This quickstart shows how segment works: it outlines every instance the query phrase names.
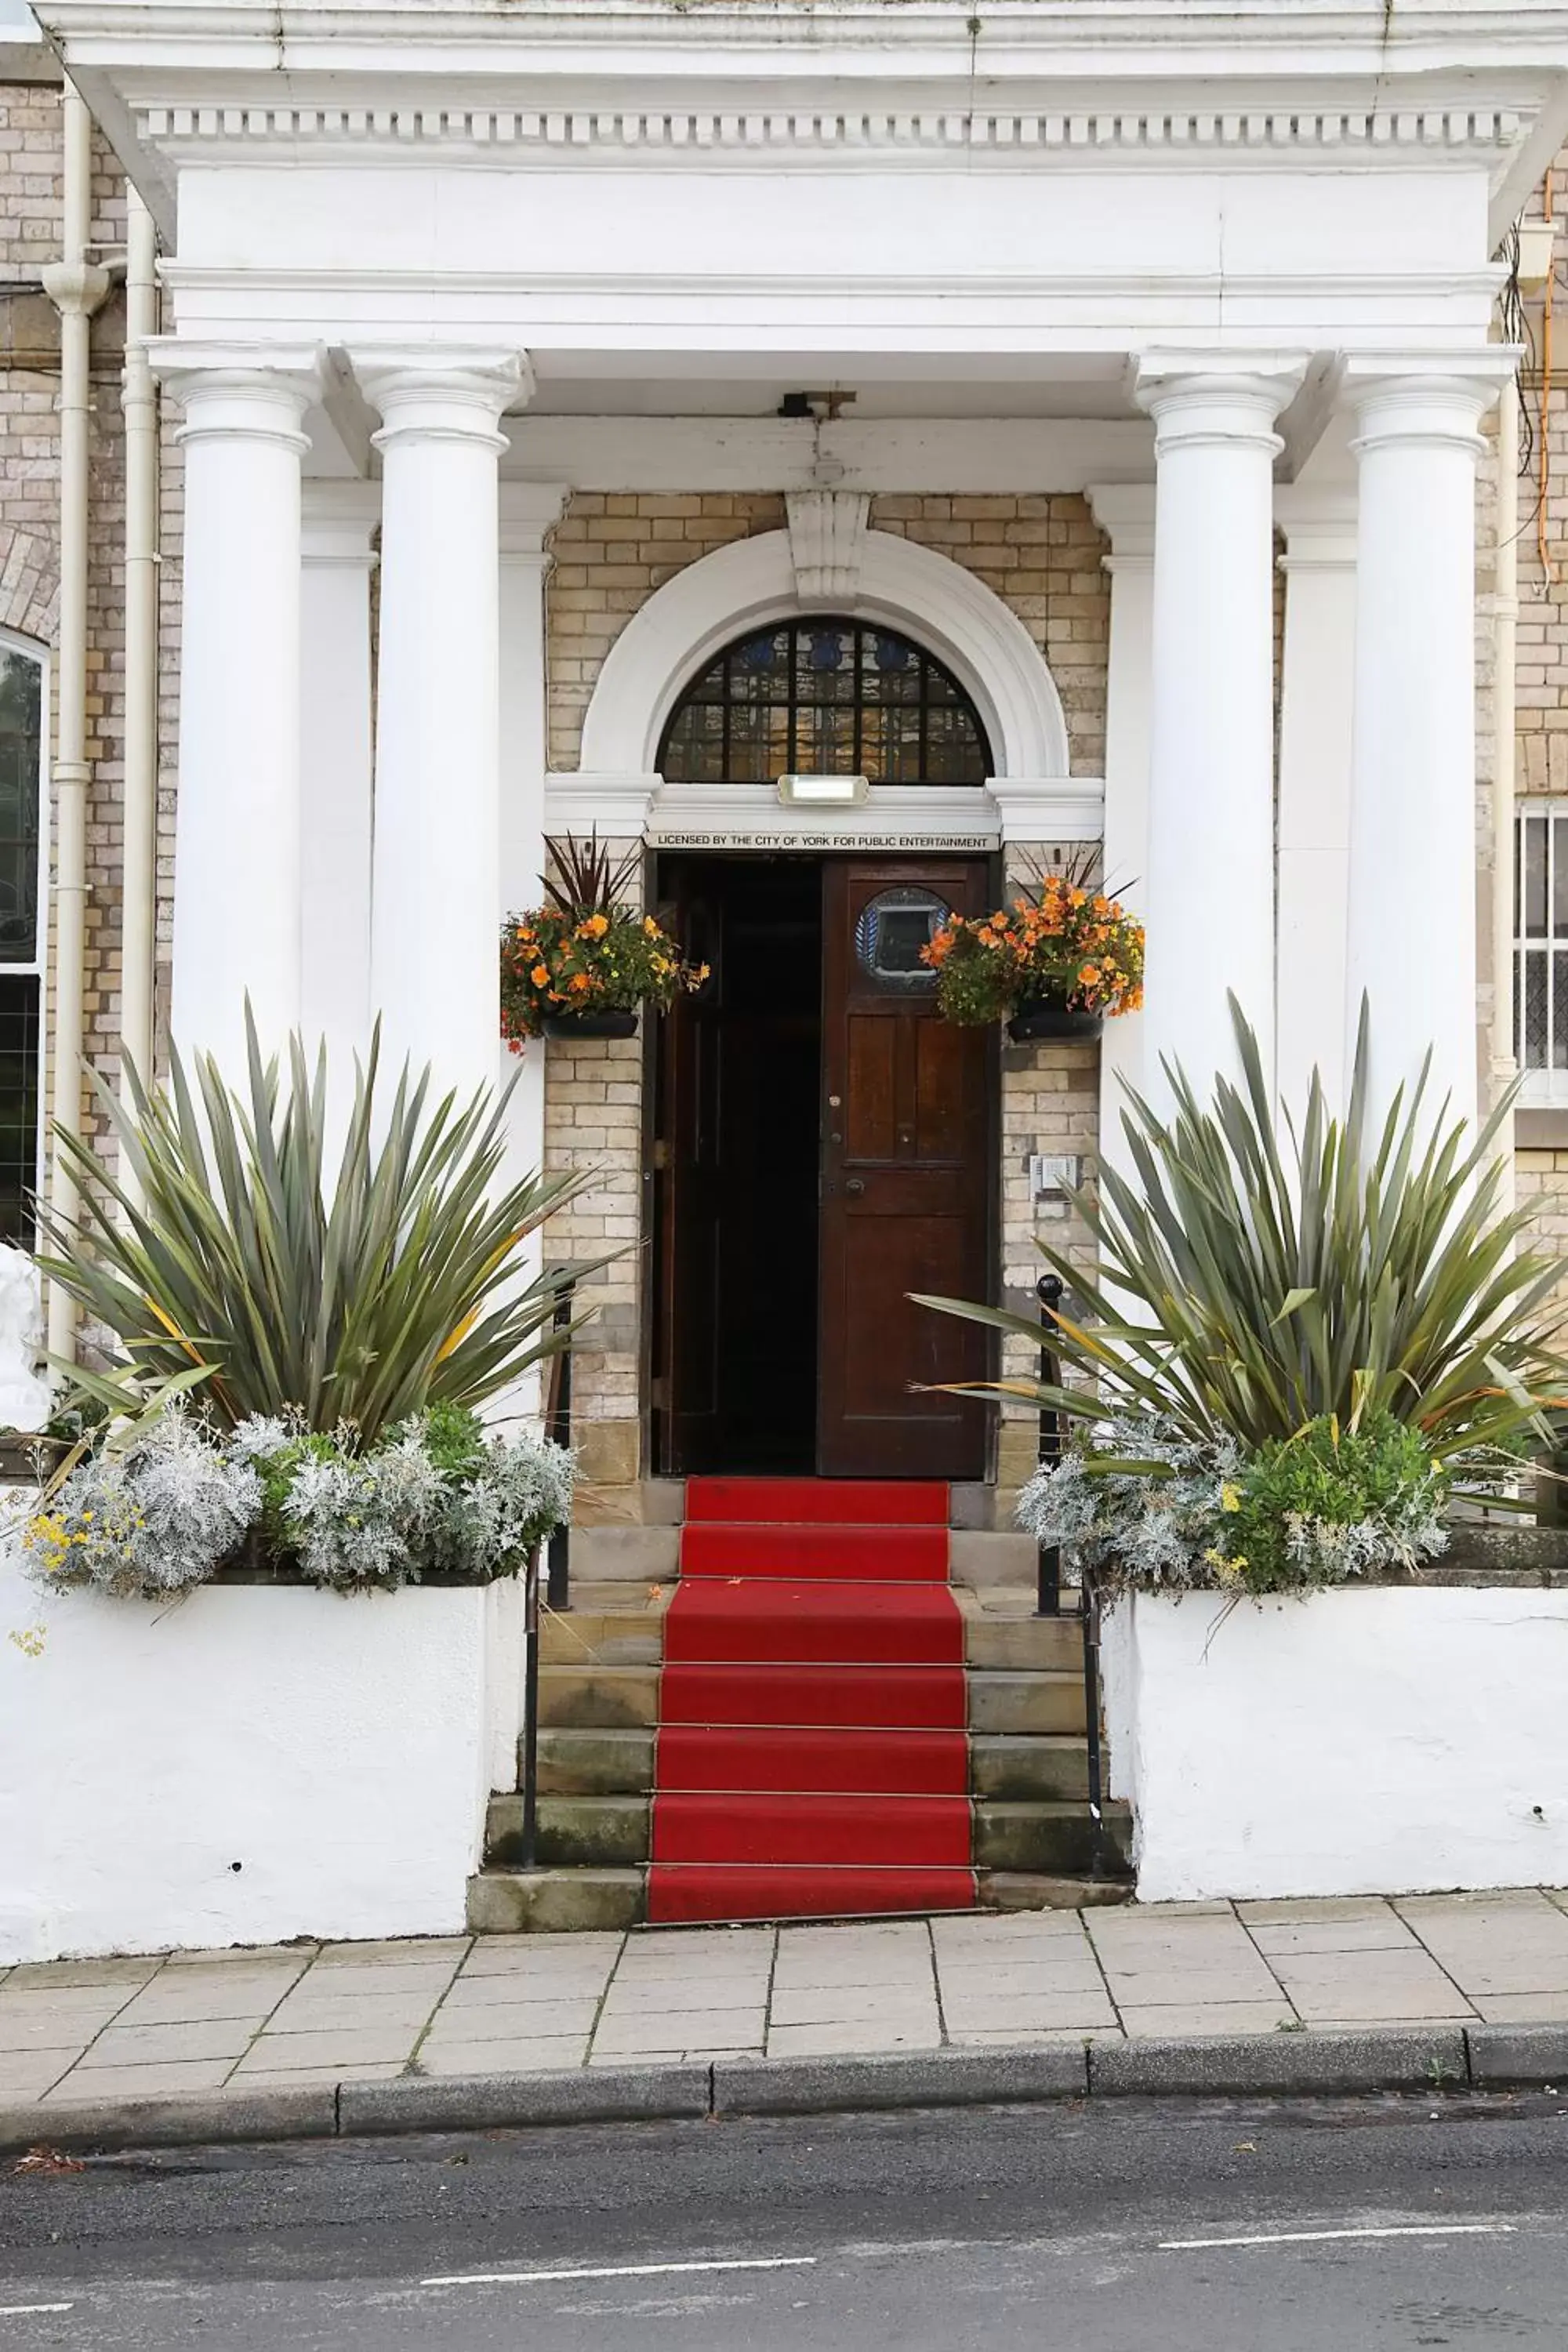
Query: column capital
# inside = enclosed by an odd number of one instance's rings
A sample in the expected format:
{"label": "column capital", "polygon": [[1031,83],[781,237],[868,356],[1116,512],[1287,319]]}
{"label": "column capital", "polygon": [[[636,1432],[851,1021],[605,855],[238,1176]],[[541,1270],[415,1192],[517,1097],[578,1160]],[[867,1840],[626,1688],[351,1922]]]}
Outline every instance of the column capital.
{"label": "column capital", "polygon": [[1152,480],[1134,483],[1089,485],[1086,494],[1096,522],[1110,541],[1110,553],[1102,558],[1102,566],[1107,572],[1150,570],[1153,561],[1156,486]]}
{"label": "column capital", "polygon": [[144,347],[148,367],[183,409],[184,420],[175,438],[183,444],[207,438],[276,441],[301,455],[310,445],[302,428],[305,413],[321,395],[325,353],[321,346],[304,341],[273,344],[203,341],[165,337],[150,340]]}
{"label": "column capital", "polygon": [[1371,448],[1399,445],[1434,447],[1451,446],[1479,457],[1485,445],[1479,432],[1479,421],[1517,371],[1521,355],[1514,346],[1489,345],[1468,351],[1416,352],[1358,352],[1348,357],[1342,371],[1342,399],[1353,414],[1358,434],[1351,446],[1359,457]]}
{"label": "column capital", "polygon": [[310,478],[304,481],[302,496],[302,561],[314,569],[367,570],[374,566],[374,539],[380,526],[382,499],[379,483],[358,480]]}
{"label": "column capital", "polygon": [[1155,420],[1157,456],[1176,447],[1228,445],[1267,448],[1272,457],[1284,446],[1274,429],[1278,416],[1295,396],[1304,380],[1310,355],[1300,351],[1150,351],[1138,356],[1134,397]]}
{"label": "column capital", "polygon": [[546,561],[544,540],[562,518],[571,491],[563,484],[505,479],[500,487],[500,550],[502,564],[542,566]]}
{"label": "column capital", "polygon": [[423,345],[350,348],[349,358],[361,390],[384,420],[373,446],[383,451],[395,443],[449,440],[479,442],[500,453],[510,446],[499,428],[501,416],[510,407],[526,404],[535,388],[531,365],[526,354],[510,347]]}
{"label": "column capital", "polygon": [[1309,485],[1299,483],[1279,487],[1274,499],[1275,525],[1285,540],[1285,552],[1278,562],[1282,572],[1354,570],[1357,548],[1358,503],[1354,484]]}

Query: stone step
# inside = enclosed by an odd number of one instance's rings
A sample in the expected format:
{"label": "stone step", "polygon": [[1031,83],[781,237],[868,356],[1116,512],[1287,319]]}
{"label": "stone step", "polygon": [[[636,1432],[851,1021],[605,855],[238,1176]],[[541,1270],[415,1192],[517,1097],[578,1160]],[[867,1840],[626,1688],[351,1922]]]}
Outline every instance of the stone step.
{"label": "stone step", "polygon": [[678,1576],[680,1530],[676,1525],[605,1525],[574,1528],[571,1536],[570,1562],[573,1582],[611,1582],[618,1584],[668,1584]]}
{"label": "stone step", "polygon": [[1050,1909],[1079,1909],[1122,1904],[1133,1900],[1136,1884],[1131,1873],[1097,1878],[1035,1873],[985,1870],[977,1873],[979,1907],[1006,1912]]}
{"label": "stone step", "polygon": [[950,1573],[953,1585],[973,1589],[1004,1587],[1033,1592],[1037,1589],[1038,1552],[1035,1538],[1016,1531],[998,1529],[953,1529],[950,1540]]}
{"label": "stone step", "polygon": [[[646,1871],[639,1867],[546,1866],[529,1872],[489,1867],[469,1879],[468,1892],[468,1927],[474,1933],[547,1934],[623,1930],[639,1924],[646,1916]],[[1099,1906],[1130,1902],[1133,1892],[1131,1878],[1079,1876],[989,1870],[978,1873],[979,1906],[984,1910],[1014,1911]]]}
{"label": "stone step", "polygon": [[662,1660],[664,1615],[668,1605],[668,1593],[657,1600],[623,1593],[618,1601],[609,1598],[621,1589],[598,1583],[580,1597],[574,1594],[572,1609],[563,1612],[541,1611],[540,1654],[542,1665],[658,1664]]}
{"label": "stone step", "polygon": [[[538,1750],[539,1789],[542,1796],[647,1795],[654,1786],[655,1733],[650,1729],[587,1728],[542,1729]],[[971,1740],[970,1789],[978,1796],[1010,1801],[1076,1801],[1088,1796],[1087,1745],[1080,1736],[976,1735]]]}
{"label": "stone step", "polygon": [[1082,1735],[1037,1736],[973,1734],[971,1740],[970,1783],[975,1797],[1008,1802],[1082,1802],[1088,1796],[1088,1748]]}
{"label": "stone step", "polygon": [[1082,1673],[1082,1624],[1076,1613],[1045,1618],[1020,1605],[1020,1594],[989,1587],[983,1591],[958,1591],[957,1596],[964,1619],[966,1662],[973,1668],[1035,1669]]}
{"label": "stone step", "polygon": [[[1085,1803],[1012,1803],[985,1800],[975,1802],[973,1854],[976,1870],[1071,1875],[1088,1872],[1093,1854],[1093,1824]],[[1120,1860],[1124,1859],[1131,1833],[1125,1807],[1107,1807],[1105,1818],[1109,1851]]]}
{"label": "stone step", "polygon": [[640,1923],[646,1916],[646,1871],[641,1868],[598,1868],[550,1867],[526,1872],[488,1868],[468,1880],[467,1907],[468,1928],[473,1933],[555,1933],[623,1930]]}
{"label": "stone step", "polygon": [[972,1669],[968,1676],[969,1725],[973,1735],[1084,1736],[1087,1727],[1081,1672]]}
{"label": "stone step", "polygon": [[[603,1867],[646,1864],[649,1858],[651,1801],[647,1794],[620,1793],[606,1796],[541,1795],[537,1808],[536,1858],[542,1864]],[[492,1796],[487,1810],[486,1864],[512,1867],[521,1862],[523,1801],[521,1795]]]}
{"label": "stone step", "polygon": [[[973,1801],[973,1856],[975,1868],[1064,1875],[1088,1871],[1093,1855],[1092,1823],[1085,1802],[1046,1801],[1021,1802],[980,1798]],[[541,1793],[538,1804],[536,1855],[542,1864],[582,1864],[597,1868],[646,1864],[650,1853],[651,1801],[647,1794],[550,1796]],[[514,1867],[521,1858],[522,1797],[492,1797],[488,1811],[486,1863]],[[1124,1808],[1107,1808],[1106,1820],[1111,1852],[1122,1856],[1130,1832]]]}
{"label": "stone step", "polygon": [[539,1681],[541,1728],[652,1729],[658,1722],[660,1668],[656,1664],[602,1665],[591,1663],[557,1665],[542,1662]]}
{"label": "stone step", "polygon": [[593,1728],[541,1730],[538,1752],[539,1789],[542,1795],[607,1795],[648,1793],[653,1785],[655,1735],[651,1729],[613,1730]]}

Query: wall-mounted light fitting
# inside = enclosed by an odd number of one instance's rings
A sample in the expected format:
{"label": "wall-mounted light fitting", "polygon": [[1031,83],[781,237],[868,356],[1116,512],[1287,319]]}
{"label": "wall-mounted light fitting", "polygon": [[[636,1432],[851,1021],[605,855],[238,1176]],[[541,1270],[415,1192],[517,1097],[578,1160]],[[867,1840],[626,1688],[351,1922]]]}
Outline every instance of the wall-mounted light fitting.
{"label": "wall-mounted light fitting", "polygon": [[778,798],[785,805],[826,807],[847,807],[863,804],[868,796],[868,781],[865,776],[785,774],[777,779]]}

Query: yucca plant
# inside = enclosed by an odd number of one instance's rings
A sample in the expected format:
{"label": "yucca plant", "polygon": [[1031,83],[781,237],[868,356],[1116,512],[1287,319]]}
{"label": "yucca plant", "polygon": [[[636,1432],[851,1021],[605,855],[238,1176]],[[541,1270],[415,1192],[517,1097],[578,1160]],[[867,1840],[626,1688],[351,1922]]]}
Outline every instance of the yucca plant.
{"label": "yucca plant", "polygon": [[564,1274],[519,1283],[518,1246],[587,1181],[581,1173],[499,1183],[506,1146],[504,1100],[483,1089],[465,1107],[452,1094],[432,1103],[431,1073],[402,1070],[388,1104],[379,1087],[379,1032],[356,1076],[353,1107],[335,1176],[329,1169],[326,1051],[310,1066],[300,1038],[290,1038],[283,1068],[263,1056],[247,1012],[247,1086],[231,1090],[210,1056],[187,1066],[174,1054],[167,1087],[152,1087],[128,1065],[123,1101],[99,1080],[96,1094],[119,1139],[123,1181],[111,1181],[85,1144],[57,1129],[81,1190],[80,1226],[43,1213],[44,1269],[120,1340],[142,1381],[179,1381],[225,1426],[256,1415],[291,1414],[316,1431],[350,1423],[367,1450],[384,1429],[440,1402],[473,1407],[502,1391],[570,1336],[552,1326]]}
{"label": "yucca plant", "polygon": [[[1151,1416],[1194,1443],[1229,1434],[1247,1451],[1290,1436],[1323,1414],[1352,1423],[1373,1408],[1414,1426],[1437,1465],[1542,1440],[1547,1413],[1568,1398],[1568,1364],[1558,1346],[1560,1319],[1545,1304],[1563,1271],[1560,1260],[1522,1245],[1529,1213],[1497,1213],[1501,1167],[1493,1149],[1512,1102],[1505,1101],[1469,1140],[1462,1121],[1426,1111],[1427,1067],[1411,1090],[1399,1089],[1378,1129],[1369,1109],[1367,1011],[1363,1007],[1349,1106],[1342,1123],[1332,1118],[1316,1076],[1300,1133],[1287,1116],[1282,1143],[1255,1036],[1232,999],[1243,1083],[1221,1079],[1206,1108],[1179,1067],[1163,1065],[1175,1108],[1164,1119],[1134,1092],[1123,1119],[1136,1177],[1102,1170],[1099,1203],[1077,1193],[1074,1203],[1100,1245],[1100,1280],[1042,1243],[1042,1255],[1089,1307],[1083,1322],[1057,1314],[1054,1341],[1070,1382],[1000,1381],[979,1392],[1013,1394],[1088,1423]],[[929,1297],[919,1302],[996,1327],[1038,1346],[1039,1326],[1019,1315]]]}

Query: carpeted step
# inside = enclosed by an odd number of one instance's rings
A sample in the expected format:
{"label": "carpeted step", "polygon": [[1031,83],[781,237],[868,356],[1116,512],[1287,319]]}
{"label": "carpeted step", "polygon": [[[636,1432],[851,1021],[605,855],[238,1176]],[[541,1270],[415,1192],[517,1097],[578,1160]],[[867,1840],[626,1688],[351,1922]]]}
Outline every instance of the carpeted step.
{"label": "carpeted step", "polygon": [[714,1521],[771,1525],[825,1524],[837,1528],[866,1524],[933,1527],[946,1530],[950,1517],[950,1489],[945,1484],[928,1482],[832,1480],[793,1478],[693,1477],[687,1482],[686,1523]]}
{"label": "carpeted step", "polygon": [[666,1664],[662,1678],[660,1710],[663,1725],[774,1727],[964,1728],[968,1714],[965,1672],[959,1664],[820,1665],[805,1675],[795,1664],[695,1662]]}
{"label": "carpeted step", "polygon": [[813,1524],[759,1526],[742,1522],[709,1521],[685,1527],[680,1542],[680,1572],[683,1577],[805,1578],[856,1581],[877,1580],[948,1584],[950,1535],[944,1527],[829,1526]]}
{"label": "carpeted step", "polygon": [[966,1797],[969,1791],[968,1740],[960,1730],[926,1730],[744,1727],[664,1724],[658,1737],[654,1781],[661,1794],[683,1791],[893,1794]]}
{"label": "carpeted step", "polygon": [[654,1810],[651,1856],[654,1863],[710,1863],[852,1867],[968,1867],[971,1857],[971,1812],[967,1798],[907,1795],[793,1794],[782,1804],[775,1794],[660,1791]]}
{"label": "carpeted step", "polygon": [[[795,1582],[779,1579],[700,1579],[681,1581],[665,1620],[666,1666],[696,1661],[759,1664],[912,1664],[963,1663],[963,1621],[947,1586],[866,1581]],[[810,1714],[788,1718],[809,1723]]]}
{"label": "carpeted step", "polygon": [[648,1873],[647,1917],[656,1924],[813,1917],[837,1918],[885,1914],[909,1914],[973,1909],[976,1881],[971,1869],[898,1867],[842,1869],[822,1865],[770,1866],[657,1864]]}

